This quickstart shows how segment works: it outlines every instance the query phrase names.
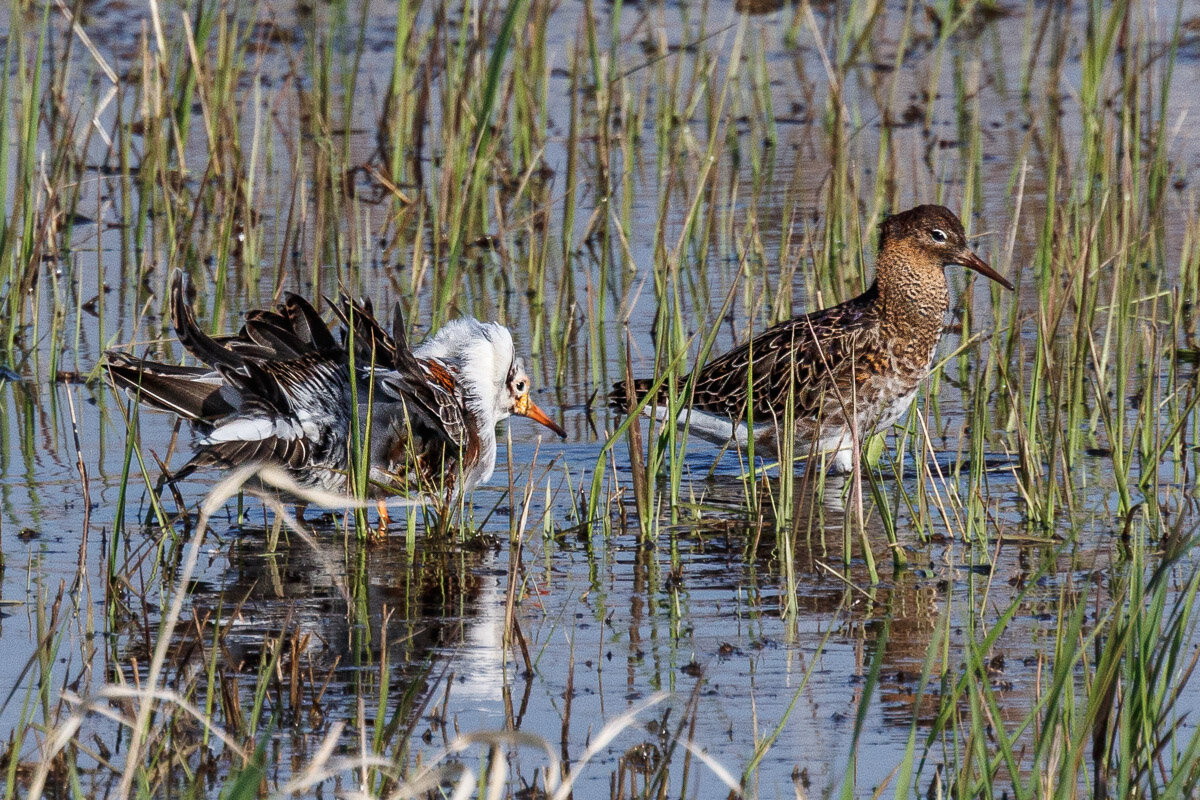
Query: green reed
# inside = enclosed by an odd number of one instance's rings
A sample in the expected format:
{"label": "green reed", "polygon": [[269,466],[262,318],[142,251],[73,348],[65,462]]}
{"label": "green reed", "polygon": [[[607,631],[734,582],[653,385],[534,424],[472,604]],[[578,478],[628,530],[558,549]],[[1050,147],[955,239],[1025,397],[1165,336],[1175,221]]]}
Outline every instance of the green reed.
{"label": "green reed", "polygon": [[[1145,535],[1152,529],[1140,525],[1127,563],[1120,566],[1121,581],[1110,588],[1081,592],[1063,588],[1045,674],[1039,677],[1037,698],[1025,717],[996,724],[1004,718],[990,676],[995,653],[1008,625],[1020,611],[1025,590],[987,626],[974,622],[956,674],[943,674],[938,717],[927,737],[923,753],[915,746],[918,732],[914,722],[907,756],[900,766],[899,797],[936,783],[947,796],[986,794],[1000,774],[1018,797],[1072,797],[1088,782],[1103,796],[1128,796],[1158,787],[1167,796],[1182,796],[1200,777],[1195,767],[1198,738],[1191,735],[1172,756],[1181,771],[1167,770],[1163,778],[1156,763],[1181,711],[1175,707],[1194,664],[1184,645],[1194,633],[1196,577],[1188,579],[1181,592],[1171,586],[1179,567],[1177,560],[1191,544],[1182,540],[1165,561],[1152,568],[1146,561]],[[932,641],[921,681],[923,693],[931,685],[931,664],[945,663],[944,638]],[[944,762],[950,769],[940,774],[933,770],[934,762]]]}
{"label": "green reed", "polygon": [[[11,216],[0,224],[0,254],[6,290],[4,297],[8,322],[4,330],[3,352],[12,353],[20,324],[27,315],[27,293],[36,274],[39,229],[43,226],[37,212],[41,190],[37,175],[39,110],[44,100],[45,82],[43,68],[50,8],[46,6],[41,15],[40,24],[31,29],[25,25],[30,20],[15,3],[11,12],[14,20],[20,20],[12,32],[13,45],[5,48],[5,75],[0,81],[0,98],[3,102],[0,118],[5,134],[0,150],[0,178],[6,187],[11,179],[16,195],[10,199]],[[11,149],[15,139],[16,153]]]}

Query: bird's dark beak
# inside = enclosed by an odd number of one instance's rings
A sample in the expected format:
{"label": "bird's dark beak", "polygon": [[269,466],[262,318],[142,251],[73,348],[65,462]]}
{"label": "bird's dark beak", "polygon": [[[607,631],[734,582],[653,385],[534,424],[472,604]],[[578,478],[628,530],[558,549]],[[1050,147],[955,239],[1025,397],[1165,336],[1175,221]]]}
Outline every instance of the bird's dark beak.
{"label": "bird's dark beak", "polygon": [[551,429],[563,439],[567,437],[566,431],[551,419],[533,402],[528,393],[518,397],[514,408],[514,413],[526,417]]}
{"label": "bird's dark beak", "polygon": [[965,248],[953,263],[969,268],[998,283],[1010,291],[1014,289],[1013,284],[1007,279],[994,270],[971,250]]}

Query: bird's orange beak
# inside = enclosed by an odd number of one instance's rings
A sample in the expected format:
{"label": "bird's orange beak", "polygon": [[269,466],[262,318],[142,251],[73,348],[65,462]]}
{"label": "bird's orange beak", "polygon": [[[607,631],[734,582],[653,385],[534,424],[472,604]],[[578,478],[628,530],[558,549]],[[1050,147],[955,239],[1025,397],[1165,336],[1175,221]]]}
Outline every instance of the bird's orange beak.
{"label": "bird's orange beak", "polygon": [[963,249],[955,263],[971,269],[998,283],[1009,290],[1013,290],[1014,286],[1011,282],[994,270],[970,249]]}
{"label": "bird's orange beak", "polygon": [[529,394],[525,393],[517,398],[514,407],[514,414],[526,417],[551,429],[563,439],[567,437],[566,431],[546,415],[532,400]]}

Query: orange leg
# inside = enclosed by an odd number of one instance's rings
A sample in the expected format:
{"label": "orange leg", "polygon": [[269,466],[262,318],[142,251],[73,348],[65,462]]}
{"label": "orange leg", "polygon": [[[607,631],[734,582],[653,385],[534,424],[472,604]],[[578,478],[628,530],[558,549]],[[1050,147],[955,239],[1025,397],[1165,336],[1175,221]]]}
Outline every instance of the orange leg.
{"label": "orange leg", "polygon": [[379,519],[379,525],[381,533],[386,533],[387,530],[390,523],[390,518],[387,509],[386,501],[383,499],[377,500],[377,508]]}

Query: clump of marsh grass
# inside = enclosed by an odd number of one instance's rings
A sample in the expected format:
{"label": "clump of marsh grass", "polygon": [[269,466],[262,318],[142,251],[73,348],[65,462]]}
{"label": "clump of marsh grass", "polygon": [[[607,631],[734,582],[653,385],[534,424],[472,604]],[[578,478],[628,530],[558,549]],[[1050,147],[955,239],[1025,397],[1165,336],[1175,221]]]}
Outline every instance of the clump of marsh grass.
{"label": "clump of marsh grass", "polygon": [[[128,796],[135,786],[153,786],[173,774],[171,780],[208,781],[187,769],[188,750],[218,748],[230,765],[224,791],[229,797],[256,796],[269,775],[263,758],[275,725],[259,732],[256,719],[266,712],[261,701],[275,671],[283,666],[283,647],[273,647],[271,659],[258,676],[257,701],[245,717],[226,708],[226,717],[239,727],[235,732],[216,723],[213,712],[217,643],[207,664],[208,686],[204,690],[167,688],[167,670],[175,629],[185,622],[185,605],[211,517],[239,492],[254,491],[264,499],[291,534],[319,548],[273,494],[251,489],[250,482],[293,494],[313,503],[330,503],[334,498],[300,488],[281,469],[248,467],[232,472],[206,495],[176,573],[168,608],[160,621],[150,663],[136,685],[104,684],[85,695],[66,690],[61,698],[62,714],[52,723],[33,763],[28,765],[28,796],[41,797],[48,791],[65,791],[76,780],[81,755],[94,757],[101,771],[112,771],[117,796]],[[551,797],[566,798],[593,759],[634,727],[640,716],[669,697],[659,692],[607,722],[591,736],[589,746],[566,769],[555,747],[543,737],[518,731],[472,732],[456,736],[445,747],[410,765],[407,756],[412,725],[377,723],[374,731],[365,719],[358,720],[358,752],[344,755],[346,740],[355,738],[351,722],[333,721],[306,761],[274,788],[279,797],[311,791],[329,782],[351,777],[369,796],[420,797],[435,789],[469,793],[478,790],[491,795],[502,792],[508,781],[506,752],[520,748],[540,749],[547,761],[541,772],[544,791]],[[83,741],[86,720],[97,715],[112,719],[125,741],[123,767]],[[671,743],[707,767],[735,796],[741,793],[736,779],[684,735]],[[478,747],[484,752],[478,772],[461,763],[462,753]],[[412,698],[400,706],[412,715],[433,696],[428,694],[422,702]],[[357,605],[351,590],[339,582],[338,587],[349,609]],[[10,781],[18,759],[12,751],[9,763]],[[387,658],[378,667],[386,685]],[[386,707],[386,691],[380,697],[380,711]],[[293,651],[304,648],[304,642],[294,641]],[[161,738],[170,732],[170,746]]]}

